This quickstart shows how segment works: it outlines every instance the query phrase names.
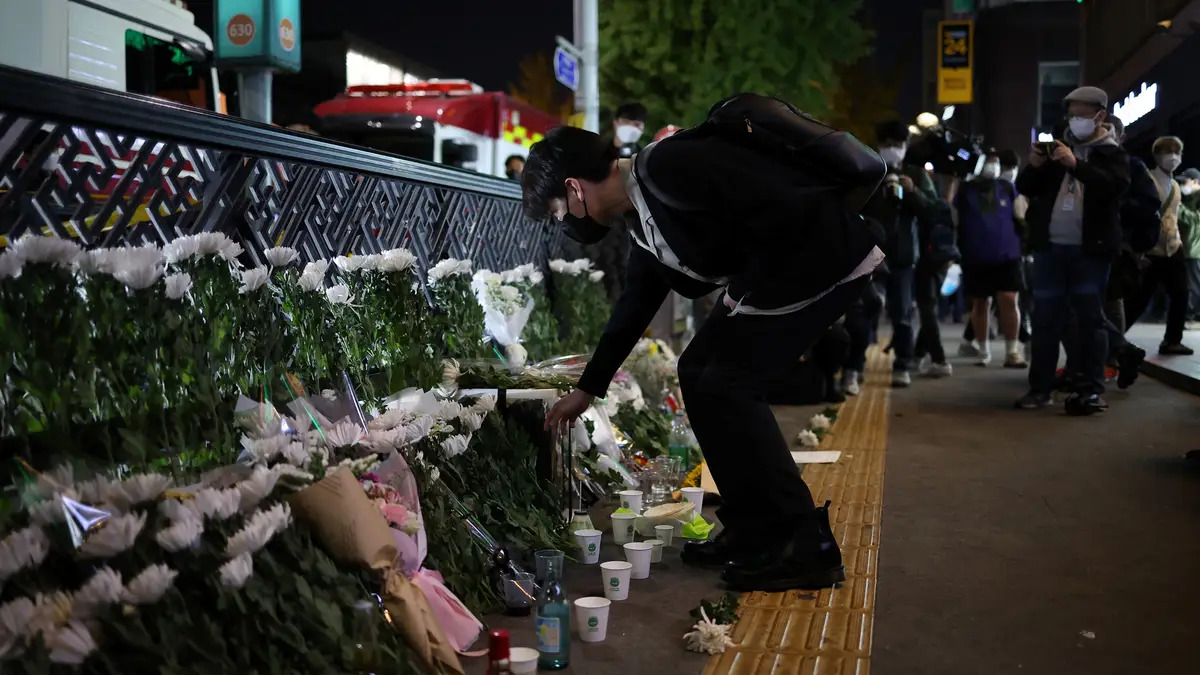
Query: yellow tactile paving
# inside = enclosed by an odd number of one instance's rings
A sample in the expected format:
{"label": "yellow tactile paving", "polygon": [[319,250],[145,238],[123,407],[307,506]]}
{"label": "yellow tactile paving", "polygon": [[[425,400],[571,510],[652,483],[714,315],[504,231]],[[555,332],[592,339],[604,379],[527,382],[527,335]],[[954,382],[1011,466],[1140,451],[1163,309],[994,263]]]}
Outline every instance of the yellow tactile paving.
{"label": "yellow tactile paving", "polygon": [[809,465],[803,475],[819,504],[832,499],[831,523],[842,550],[848,580],[839,588],[816,592],[752,593],[742,596],[740,619],[731,637],[737,646],[711,658],[703,675],[868,675],[875,601],[884,466],[890,397],[891,358],[875,346],[869,353],[867,371],[862,395],[849,399],[841,408],[831,433],[822,444],[822,448],[842,451],[841,461],[831,465]]}

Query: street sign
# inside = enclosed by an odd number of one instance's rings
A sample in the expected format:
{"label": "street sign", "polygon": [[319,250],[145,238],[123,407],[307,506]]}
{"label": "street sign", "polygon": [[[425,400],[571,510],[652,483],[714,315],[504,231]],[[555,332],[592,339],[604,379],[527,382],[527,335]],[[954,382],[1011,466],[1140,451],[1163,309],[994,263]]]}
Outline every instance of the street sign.
{"label": "street sign", "polygon": [[217,0],[214,7],[215,23],[215,55],[219,68],[267,68],[287,72],[298,72],[301,64],[300,23],[300,0]]}
{"label": "street sign", "polygon": [[577,90],[579,83],[579,76],[580,72],[578,59],[569,53],[561,47],[557,47],[555,52],[553,61],[554,67],[554,74],[557,81],[566,87],[573,91]]}
{"label": "street sign", "polygon": [[943,21],[938,24],[939,41],[938,76],[938,104],[970,104],[973,100],[973,27],[972,21]]}

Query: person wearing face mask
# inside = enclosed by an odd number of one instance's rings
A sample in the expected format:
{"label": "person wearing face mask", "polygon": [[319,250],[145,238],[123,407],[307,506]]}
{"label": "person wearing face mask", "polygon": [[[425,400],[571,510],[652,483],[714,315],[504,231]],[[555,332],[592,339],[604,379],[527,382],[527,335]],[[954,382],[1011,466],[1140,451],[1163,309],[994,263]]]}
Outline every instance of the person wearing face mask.
{"label": "person wearing face mask", "polygon": [[647,116],[647,109],[639,102],[629,102],[618,107],[612,122],[612,129],[611,142],[618,151],[618,156],[626,158],[634,155],[644,147],[639,142],[644,133]]}
{"label": "person wearing face mask", "polygon": [[1189,297],[1188,310],[1188,329],[1192,329],[1200,318],[1200,169],[1189,168],[1177,177],[1182,197],[1181,202],[1179,220],[1180,230],[1187,264]]}
{"label": "person wearing face mask", "polygon": [[1130,183],[1128,155],[1118,143],[1111,125],[1106,123],[1108,95],[1100,88],[1084,86],[1073,91],[1064,99],[1069,130],[1049,147],[1034,143],[1027,167],[1018,175],[1016,187],[1030,200],[1026,218],[1034,261],[1034,316],[1028,393],[1016,401],[1017,408],[1036,409],[1049,405],[1056,382],[1056,371],[1070,308],[1074,310],[1079,335],[1076,350],[1083,379],[1075,384],[1066,411],[1085,415],[1103,411],[1108,407],[1103,398],[1107,340],[1102,328],[1104,317],[1102,309],[1110,262],[1121,248],[1120,200]]}
{"label": "person wearing face mask", "polygon": [[[1033,258],[1029,250],[1028,233],[1026,222],[1026,215],[1028,208],[1028,198],[1018,193],[1014,201],[1014,218],[1022,239],[1021,278],[1021,289],[1018,293],[1018,306],[1021,322],[1018,339],[1022,343],[1027,345],[1031,341],[1032,329],[1032,313],[1033,297],[1032,292]],[[1006,149],[999,152],[1001,167],[1001,179],[1015,186],[1016,178],[1019,171],[1020,161],[1018,154],[1014,150]]]}
{"label": "person wearing face mask", "polygon": [[[932,292],[933,282],[923,273],[921,289],[917,285],[917,269],[920,256],[920,229],[923,223],[931,220],[937,200],[937,194],[932,181],[922,168],[903,164],[910,134],[907,126],[898,119],[879,124],[876,131],[878,153],[888,166],[888,173],[884,183],[862,210],[862,215],[885,236],[883,249],[887,255],[887,273],[882,280],[885,293],[886,310],[892,327],[891,349],[894,357],[892,383],[894,387],[908,387],[911,383],[911,372],[915,365],[916,337],[914,329],[914,304],[917,291]],[[945,376],[951,373],[943,355],[933,354],[938,374]],[[861,378],[859,373],[847,373],[844,377]],[[853,384],[844,380],[843,387]],[[941,346],[940,335],[936,342]]]}
{"label": "person wearing face mask", "polygon": [[1005,339],[1005,368],[1023,368],[1027,366],[1018,341],[1020,322],[1017,295],[1021,287],[1021,251],[1022,234],[1015,215],[1016,190],[1012,183],[999,179],[1002,171],[999,153],[993,152],[988,154],[977,178],[963,184],[956,190],[954,199],[957,216],[962,264],[964,293],[972,302],[970,324],[977,337],[975,344],[979,365],[987,365],[991,359],[988,335],[991,301],[995,298],[1000,319],[1000,331]]}
{"label": "person wearing face mask", "polygon": [[1194,351],[1182,343],[1187,314],[1188,288],[1186,255],[1179,229],[1179,211],[1182,193],[1173,176],[1182,161],[1183,142],[1175,137],[1160,137],[1152,146],[1156,167],[1150,172],[1157,188],[1160,201],[1161,230],[1158,243],[1146,255],[1147,265],[1142,274],[1142,282],[1137,290],[1125,300],[1126,321],[1130,327],[1142,317],[1158,289],[1164,288],[1169,299],[1166,331],[1158,353],[1165,355],[1192,355]]}
{"label": "person wearing face mask", "polygon": [[[861,218],[848,218],[876,188],[886,170],[879,156],[852,138],[790,112],[784,121],[818,147],[828,149],[818,170],[793,165],[738,136],[685,131],[647,147],[632,159],[618,158],[616,147],[592,132],[570,127],[555,128],[531,148],[522,179],[524,209],[531,218],[559,220],[568,236],[591,240],[604,234],[605,222],[624,216],[633,242],[623,292],[575,389],[553,405],[546,418],[546,429],[563,435],[597,398],[604,398],[611,380],[672,290],[692,299],[723,287],[725,295],[678,359],[678,378],[692,428],[722,493],[722,533],[713,541],[689,542],[681,552],[685,564],[724,569],[723,580],[738,591],[828,587],[845,578],[840,553],[828,525],[828,510],[816,505],[797,468],[765,396],[789,364],[796,363],[856,301],[884,256],[874,233]],[[854,169],[834,175],[826,164],[853,165]],[[756,106],[736,97],[715,105]],[[761,105],[752,111],[769,114]]]}

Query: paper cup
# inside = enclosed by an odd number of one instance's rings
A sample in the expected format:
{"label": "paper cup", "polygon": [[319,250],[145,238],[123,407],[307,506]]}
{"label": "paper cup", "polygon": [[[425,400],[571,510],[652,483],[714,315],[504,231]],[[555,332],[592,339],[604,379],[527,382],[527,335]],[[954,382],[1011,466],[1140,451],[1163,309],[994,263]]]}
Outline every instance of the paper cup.
{"label": "paper cup", "polygon": [[575,601],[576,613],[576,620],[580,639],[584,642],[603,642],[606,636],[611,604],[611,599],[597,597],[584,597]]}
{"label": "paper cup", "polygon": [[537,670],[538,650],[530,648],[516,647],[518,648],[511,648],[509,660],[511,672],[517,674],[535,673]]}
{"label": "paper cup", "polygon": [[661,563],[662,561],[664,544],[661,540],[647,540],[645,543],[652,545],[651,554],[651,563]]}
{"label": "paper cup", "polygon": [[641,490],[621,490],[618,494],[622,508],[630,510],[636,513],[642,513],[643,494]]}
{"label": "paper cup", "polygon": [[628,598],[632,568],[632,563],[621,561],[611,561],[600,564],[605,597],[612,601],[623,601]]}
{"label": "paper cup", "polygon": [[634,525],[637,515],[630,513],[614,513],[611,517],[614,542],[618,544],[623,544],[633,540]]}
{"label": "paper cup", "polygon": [[576,543],[580,550],[580,562],[589,565],[598,563],[600,555],[600,548],[602,533],[598,530],[585,529],[576,531],[574,535]]}
{"label": "paper cup", "polygon": [[663,547],[670,547],[675,533],[675,526],[668,524],[654,526],[655,538],[663,542]]}
{"label": "paper cup", "polygon": [[630,575],[632,579],[647,579],[650,575],[650,566],[653,546],[648,542],[633,542],[624,544],[624,549],[627,560],[633,566]]}
{"label": "paper cup", "polygon": [[704,492],[703,488],[695,487],[686,487],[681,489],[683,498],[692,503],[695,507],[695,512],[698,516],[702,512],[704,497]]}

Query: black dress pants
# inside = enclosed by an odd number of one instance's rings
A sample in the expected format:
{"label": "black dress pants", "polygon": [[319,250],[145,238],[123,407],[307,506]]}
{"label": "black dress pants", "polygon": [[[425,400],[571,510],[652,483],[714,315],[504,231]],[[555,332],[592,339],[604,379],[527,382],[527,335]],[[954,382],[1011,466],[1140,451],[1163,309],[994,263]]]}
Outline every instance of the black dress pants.
{"label": "black dress pants", "polygon": [[938,302],[946,275],[945,265],[932,263],[919,262],[915,270],[914,294],[920,321],[920,328],[915,341],[914,360],[918,363],[927,355],[931,357],[932,363],[941,364],[947,362],[940,332],[938,312]]}
{"label": "black dress pants", "polygon": [[1148,265],[1143,272],[1140,286],[1131,294],[1126,294],[1125,305],[1126,330],[1141,318],[1149,306],[1157,290],[1162,286],[1165,290],[1169,301],[1164,344],[1181,344],[1186,321],[1188,300],[1187,263],[1182,249],[1169,257],[1147,255]]}
{"label": "black dress pants", "polygon": [[838,286],[802,310],[778,316],[732,315],[723,302],[718,304],[679,359],[678,368],[680,386],[691,424],[723,501],[718,515],[723,525],[753,536],[777,537],[790,532],[804,515],[814,510],[813,496],[802,479],[766,398],[774,379],[816,344],[830,326],[862,295],[867,276]]}

